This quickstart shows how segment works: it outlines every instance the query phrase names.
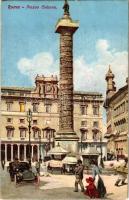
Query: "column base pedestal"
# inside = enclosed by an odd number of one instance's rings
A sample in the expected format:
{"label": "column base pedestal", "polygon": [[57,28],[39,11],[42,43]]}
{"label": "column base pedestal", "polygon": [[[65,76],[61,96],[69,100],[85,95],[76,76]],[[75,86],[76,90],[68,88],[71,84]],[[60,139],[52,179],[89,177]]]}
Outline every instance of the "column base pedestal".
{"label": "column base pedestal", "polygon": [[55,139],[55,145],[58,145],[59,142],[60,146],[67,150],[69,152],[74,154],[78,154],[78,142],[79,138],[75,132],[57,132]]}

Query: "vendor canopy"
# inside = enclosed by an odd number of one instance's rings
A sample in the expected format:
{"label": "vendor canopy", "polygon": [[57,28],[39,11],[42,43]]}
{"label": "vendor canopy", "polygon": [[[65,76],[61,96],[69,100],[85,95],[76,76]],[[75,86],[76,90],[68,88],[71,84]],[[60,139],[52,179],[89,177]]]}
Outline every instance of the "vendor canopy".
{"label": "vendor canopy", "polygon": [[88,147],[86,150],[81,153],[81,155],[99,155],[99,153],[96,149],[95,147]]}
{"label": "vendor canopy", "polygon": [[70,156],[66,156],[62,161],[63,164],[76,164],[77,162],[77,158],[75,157]]}
{"label": "vendor canopy", "polygon": [[59,142],[58,145],[51,149],[48,153],[50,155],[64,155],[68,154],[68,151],[63,148],[59,145]]}
{"label": "vendor canopy", "polygon": [[62,161],[55,160],[51,160],[48,162],[50,167],[57,168],[58,167],[62,167],[63,163],[62,165]]}

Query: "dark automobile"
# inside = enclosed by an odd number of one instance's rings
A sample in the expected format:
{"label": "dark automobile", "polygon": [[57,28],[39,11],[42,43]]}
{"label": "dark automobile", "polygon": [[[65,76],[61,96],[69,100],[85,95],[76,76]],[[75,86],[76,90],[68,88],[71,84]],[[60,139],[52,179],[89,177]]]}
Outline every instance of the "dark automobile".
{"label": "dark automobile", "polygon": [[19,164],[18,168],[20,172],[24,172],[25,170],[29,170],[30,166],[29,168],[29,163],[27,162],[19,162]]}
{"label": "dark automobile", "polygon": [[27,182],[38,182],[39,178],[38,180],[38,175],[33,172],[31,166],[30,168],[29,163],[25,162],[19,162],[18,167],[16,170],[15,177],[15,181],[17,185],[18,183],[26,181]]}
{"label": "dark automobile", "polygon": [[18,162],[17,164],[14,162],[10,162],[9,165],[8,170],[10,174],[10,177],[11,181],[14,181],[15,176],[17,173],[18,172],[22,173],[26,170],[29,170],[29,163],[27,162]]}
{"label": "dark automobile", "polygon": [[30,167],[28,162],[10,162],[9,164],[9,168],[8,168],[10,175],[11,181],[15,181],[16,185],[17,184],[24,181],[31,182],[38,182],[39,178],[38,180],[38,175],[32,172],[32,168]]}

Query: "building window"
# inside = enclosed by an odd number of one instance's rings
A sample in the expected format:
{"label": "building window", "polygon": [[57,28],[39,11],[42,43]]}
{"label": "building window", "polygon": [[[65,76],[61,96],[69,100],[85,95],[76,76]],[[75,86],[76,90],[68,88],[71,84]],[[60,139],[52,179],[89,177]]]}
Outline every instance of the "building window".
{"label": "building window", "polygon": [[37,120],[33,120],[33,124],[36,125],[37,125]]}
{"label": "building window", "polygon": [[82,106],[80,107],[81,113],[81,115],[86,115],[87,113],[87,107],[86,106]]}
{"label": "building window", "polygon": [[38,129],[34,129],[33,132],[33,138],[35,139],[39,139],[39,130]]}
{"label": "building window", "polygon": [[25,112],[25,104],[21,102],[20,103],[20,112]]}
{"label": "building window", "polygon": [[93,132],[93,140],[96,141],[97,141],[97,135],[99,135],[95,132]]}
{"label": "building window", "polygon": [[50,113],[51,111],[51,105],[46,105],[46,113]]}
{"label": "building window", "polygon": [[46,130],[46,137],[49,141],[51,137],[50,133],[50,130]]}
{"label": "building window", "polygon": [[25,138],[26,136],[26,129],[20,129],[20,138]]}
{"label": "building window", "polygon": [[99,107],[97,106],[93,106],[93,115],[98,115],[99,113]]}
{"label": "building window", "polygon": [[98,121],[94,121],[93,123],[93,127],[99,128],[98,127],[99,124]]}
{"label": "building window", "polygon": [[7,111],[12,111],[12,103],[11,102],[7,102]]}
{"label": "building window", "polygon": [[10,123],[14,122],[13,121],[13,119],[11,118],[7,118],[7,122]]}
{"label": "building window", "polygon": [[38,104],[37,103],[33,103],[33,112],[38,112]]}
{"label": "building window", "polygon": [[20,123],[24,123],[23,124],[25,123],[25,119],[20,119]]}
{"label": "building window", "polygon": [[85,141],[87,138],[87,132],[85,131],[81,131],[81,141]]}
{"label": "building window", "polygon": [[87,121],[81,121],[81,126],[87,126]]}
{"label": "building window", "polygon": [[8,138],[12,138],[14,134],[14,129],[7,129],[7,136]]}

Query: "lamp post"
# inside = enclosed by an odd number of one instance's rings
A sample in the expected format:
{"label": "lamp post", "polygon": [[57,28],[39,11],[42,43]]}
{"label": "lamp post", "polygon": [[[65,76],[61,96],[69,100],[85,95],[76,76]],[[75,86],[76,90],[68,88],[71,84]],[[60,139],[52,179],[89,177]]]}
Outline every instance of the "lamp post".
{"label": "lamp post", "polygon": [[30,108],[27,112],[27,120],[29,124],[28,126],[29,130],[29,164],[31,168],[31,139],[30,141],[31,133],[31,128],[32,116],[32,112]]}

